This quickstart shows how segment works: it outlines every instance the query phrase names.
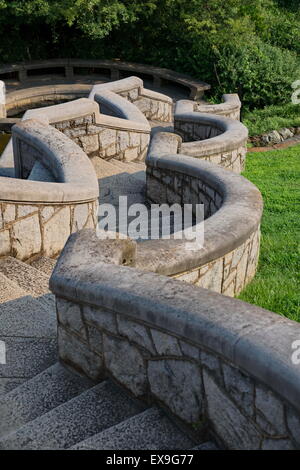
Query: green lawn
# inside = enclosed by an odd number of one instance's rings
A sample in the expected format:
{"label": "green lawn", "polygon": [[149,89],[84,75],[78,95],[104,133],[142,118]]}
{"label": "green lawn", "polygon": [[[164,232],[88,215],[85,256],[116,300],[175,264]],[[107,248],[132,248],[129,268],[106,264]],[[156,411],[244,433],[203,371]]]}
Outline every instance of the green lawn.
{"label": "green lawn", "polygon": [[260,135],[269,131],[276,130],[286,127],[300,127],[300,105],[296,105],[289,103],[290,104],[275,106],[269,106],[263,109],[243,112],[242,121],[248,127],[250,136]]}
{"label": "green lawn", "polygon": [[254,279],[241,294],[239,298],[283,315],[293,320],[300,321],[300,145],[289,149],[259,153],[248,153],[247,158],[246,170],[243,174],[259,188],[264,200],[264,213],[262,223],[262,230],[261,251],[258,270]]}

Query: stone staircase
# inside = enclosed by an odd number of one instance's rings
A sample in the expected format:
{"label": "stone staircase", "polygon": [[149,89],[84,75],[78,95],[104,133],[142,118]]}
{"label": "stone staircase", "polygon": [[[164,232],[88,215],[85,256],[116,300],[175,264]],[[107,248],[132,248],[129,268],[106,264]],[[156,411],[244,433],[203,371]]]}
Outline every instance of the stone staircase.
{"label": "stone staircase", "polygon": [[217,449],[213,442],[199,443],[198,439],[188,434],[163,411],[155,406],[150,407],[128,395],[127,392],[108,379],[96,384],[66,367],[58,361],[56,345],[56,324],[55,303],[53,295],[49,292],[48,283],[55,261],[45,258],[40,258],[29,264],[10,257],[0,259],[0,340],[5,342],[7,350],[7,363],[0,366],[0,450],[23,449],[119,449],[184,450],[191,449],[207,450]]}

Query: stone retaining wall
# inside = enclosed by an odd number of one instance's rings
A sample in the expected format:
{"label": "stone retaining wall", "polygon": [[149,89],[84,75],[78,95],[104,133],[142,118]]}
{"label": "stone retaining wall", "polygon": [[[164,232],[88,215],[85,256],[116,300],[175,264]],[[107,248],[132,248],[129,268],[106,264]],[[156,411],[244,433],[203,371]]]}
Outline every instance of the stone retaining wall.
{"label": "stone retaining wall", "polygon": [[204,159],[238,173],[242,172],[244,168],[247,149],[248,129],[238,121],[211,114],[207,114],[210,106],[206,107],[206,113],[200,113],[195,111],[195,106],[194,102],[181,100],[177,102],[175,110],[174,123],[174,130],[182,137],[183,141],[181,148],[182,153],[198,158]]}
{"label": "stone retaining wall", "polygon": [[203,289],[130,267],[117,266],[119,257],[121,263],[128,260],[128,241],[101,242],[88,231],[82,231],[71,237],[60,258],[50,281],[51,290],[56,294],[60,359],[95,381],[108,375],[125,387],[134,395],[150,404],[156,402],[181,421],[190,425],[203,436],[213,436],[221,446],[230,449],[300,449],[300,408],[299,403],[300,381],[299,367],[291,362],[292,344],[300,338],[300,325],[260,308]]}
{"label": "stone retaining wall", "polygon": [[258,261],[260,242],[260,221],[262,213],[262,201],[260,193],[256,187],[239,175],[227,171],[208,162],[177,154],[181,149],[181,138],[173,133],[157,133],[152,139],[146,162],[147,168],[146,191],[147,199],[150,203],[161,204],[192,204],[194,210],[197,204],[204,204],[204,246],[192,249],[185,240],[150,240],[137,244],[136,266],[141,269],[166,275],[231,296],[237,295],[254,277]]}
{"label": "stone retaining wall", "polygon": [[[219,258],[194,269],[172,276],[177,279],[197,285],[226,295],[233,296],[238,295],[243,289],[254,277],[258,263],[260,243],[260,226],[249,237],[247,240],[235,249]],[[147,198],[150,202],[162,204],[165,203],[171,205],[175,203],[184,204],[204,204],[204,217],[206,219],[214,214],[222,207],[224,195],[223,191],[218,191],[207,182],[203,183],[199,178],[173,171],[157,168],[147,167]],[[206,239],[210,236],[206,233]]]}

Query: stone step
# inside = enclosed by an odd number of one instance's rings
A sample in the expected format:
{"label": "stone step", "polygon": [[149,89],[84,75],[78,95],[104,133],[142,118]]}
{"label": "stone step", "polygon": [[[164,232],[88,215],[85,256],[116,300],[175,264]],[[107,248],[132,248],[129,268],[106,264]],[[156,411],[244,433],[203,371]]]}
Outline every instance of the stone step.
{"label": "stone step", "polygon": [[30,295],[34,297],[38,297],[40,301],[50,308],[55,309],[55,300],[49,289],[49,276],[32,266],[12,257],[8,256],[0,259],[0,273],[4,274],[5,276],[16,284]]}
{"label": "stone step", "polygon": [[70,371],[59,363],[57,363],[52,366],[33,378],[20,385],[2,398],[0,406],[0,438],[29,422],[44,414],[83,392],[85,390],[92,387],[93,383],[86,378]]}
{"label": "stone step", "polygon": [[191,439],[187,436],[173,424],[163,411],[155,407],[153,407],[116,425],[77,444],[71,449],[82,450],[177,450],[182,450],[191,448],[194,444]]}
{"label": "stone step", "polygon": [[57,262],[57,259],[53,259],[45,257],[40,257],[30,263],[31,267],[32,266],[39,271],[50,277]]}
{"label": "stone step", "polygon": [[133,174],[139,172],[144,172],[146,167],[143,162],[139,163],[133,162],[124,162],[114,159],[108,161],[103,159],[98,158],[93,160],[94,165],[96,166],[96,170],[98,178],[102,179],[111,176],[121,173],[126,173]]}
{"label": "stone step", "polygon": [[49,289],[49,277],[32,266],[13,257],[8,256],[0,259],[0,272],[20,286],[22,288],[32,295],[36,297],[50,292]]}
{"label": "stone step", "polygon": [[109,381],[105,381],[82,393],[78,396],[30,422],[20,428],[16,431],[0,439],[0,449],[35,449],[66,449],[120,422],[121,422],[143,410],[143,406],[132,399],[122,390]]}
{"label": "stone step", "polygon": [[16,388],[23,383],[27,381],[27,379],[25,378],[6,378],[0,377],[0,397],[2,400],[2,397]]}
{"label": "stone step", "polygon": [[5,351],[5,363],[0,363],[0,394],[16,386],[26,378],[30,378],[36,375],[57,361],[56,318],[55,310],[53,306],[49,306],[49,302],[45,302],[43,297],[36,298],[31,295],[23,288],[15,282],[8,278],[0,271],[0,340],[4,343]]}
{"label": "stone step", "polygon": [[0,386],[2,380],[5,388],[12,386],[13,389],[17,380],[29,379],[33,377],[54,364],[58,360],[57,353],[57,342],[56,338],[35,337],[18,336],[6,337],[0,336],[0,340],[4,341],[6,350],[6,364],[0,364]]}

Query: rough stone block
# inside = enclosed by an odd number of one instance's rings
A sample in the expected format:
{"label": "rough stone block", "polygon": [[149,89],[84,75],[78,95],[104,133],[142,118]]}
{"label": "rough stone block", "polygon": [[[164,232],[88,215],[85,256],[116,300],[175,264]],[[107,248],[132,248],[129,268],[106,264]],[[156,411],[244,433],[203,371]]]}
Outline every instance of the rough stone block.
{"label": "rough stone block", "polygon": [[93,380],[98,380],[103,372],[103,362],[101,357],[90,350],[87,345],[61,327],[58,327],[58,350],[60,359],[73,367],[73,368],[87,376]]}
{"label": "rough stone block", "polygon": [[256,389],[255,403],[257,415],[256,420],[259,425],[267,434],[274,435],[281,435],[285,436],[287,433],[284,417],[284,408],[282,403],[271,391],[266,388],[261,386],[257,386]]}
{"label": "rough stone block", "polygon": [[49,221],[45,223],[43,233],[43,244],[45,255],[50,257],[56,255],[64,246],[70,234],[70,208],[67,206],[58,211]]}
{"label": "rough stone block", "polygon": [[252,450],[259,449],[261,436],[258,430],[252,422],[243,415],[236,405],[231,401],[208,373],[204,370],[203,374],[205,394],[206,395],[208,410],[208,417],[213,426],[214,430],[228,448],[234,450]]}
{"label": "rough stone block", "polygon": [[128,319],[123,316],[118,315],[117,319],[118,323],[118,327],[119,333],[123,336],[127,337],[130,341],[134,342],[144,348],[152,354],[156,354],[148,332],[146,328],[142,325]]}
{"label": "rough stone block", "polygon": [[149,361],[148,366],[148,375],[151,391],[156,397],[167,405],[173,413],[188,423],[195,423],[199,421],[201,417],[202,407],[202,382],[199,368],[196,364],[183,360],[170,360],[161,360]]}
{"label": "rough stone block", "polygon": [[83,308],[83,316],[84,320],[94,326],[100,330],[105,330],[112,333],[117,334],[117,330],[115,316],[111,312],[95,307],[85,305]]}
{"label": "rough stone block", "polygon": [[39,219],[38,214],[36,214],[31,217],[26,218],[21,220],[14,223],[12,230],[12,249],[15,255],[19,259],[25,259],[37,254],[41,251],[41,237]]}
{"label": "rough stone block", "polygon": [[87,327],[88,343],[91,349],[97,354],[103,355],[103,342],[102,333],[96,328],[94,326],[88,325]]}
{"label": "rough stone block", "polygon": [[299,447],[300,447],[300,415],[295,413],[291,408],[288,408],[287,413],[287,425],[291,435]]}
{"label": "rough stone block", "polygon": [[99,138],[99,140],[101,149],[105,149],[116,142],[116,130],[112,129],[105,129],[100,133]]}
{"label": "rough stone block", "polygon": [[179,345],[177,338],[174,337],[168,334],[163,333],[157,330],[152,329],[151,332],[155,347],[159,355],[168,355],[181,356],[181,353]]}
{"label": "rough stone block", "polygon": [[72,330],[79,334],[79,335],[85,339],[87,339],[85,327],[84,323],[83,323],[81,310],[79,305],[64,299],[60,298],[56,298],[56,304],[58,321],[68,329]]}
{"label": "rough stone block", "polygon": [[17,217],[19,218],[27,216],[34,213],[38,211],[38,207],[37,206],[29,205],[18,205]]}
{"label": "rough stone block", "polygon": [[193,346],[186,342],[182,341],[180,341],[180,344],[183,355],[194,359],[198,361],[200,360],[200,351],[194,346]]}
{"label": "rough stone block", "polygon": [[85,225],[87,221],[89,213],[89,211],[88,204],[79,204],[75,206],[74,211],[73,218],[72,231],[78,231],[82,229]]}
{"label": "rough stone block", "polygon": [[223,371],[224,381],[226,389],[230,395],[237,403],[248,415],[252,417],[254,413],[254,385],[250,378],[245,375],[236,368],[234,368],[226,364],[223,364]]}
{"label": "rough stone block", "polygon": [[5,231],[0,231],[0,256],[2,256],[10,254],[10,248],[11,250],[10,241],[9,230],[3,230]]}
{"label": "rough stone block", "polygon": [[88,154],[96,151],[100,148],[99,147],[98,135],[85,135],[87,136],[83,136],[79,139],[81,143],[83,150]]}
{"label": "rough stone block", "polygon": [[131,391],[135,396],[139,396],[145,394],[147,387],[147,382],[145,364],[143,357],[138,349],[133,346],[126,340],[122,340],[104,335],[103,336],[103,347],[106,367],[117,380]]}
{"label": "rough stone block", "polygon": [[4,226],[14,221],[16,217],[16,206],[13,204],[3,204],[2,207],[2,215]]}

